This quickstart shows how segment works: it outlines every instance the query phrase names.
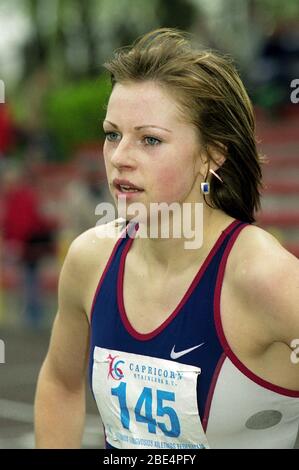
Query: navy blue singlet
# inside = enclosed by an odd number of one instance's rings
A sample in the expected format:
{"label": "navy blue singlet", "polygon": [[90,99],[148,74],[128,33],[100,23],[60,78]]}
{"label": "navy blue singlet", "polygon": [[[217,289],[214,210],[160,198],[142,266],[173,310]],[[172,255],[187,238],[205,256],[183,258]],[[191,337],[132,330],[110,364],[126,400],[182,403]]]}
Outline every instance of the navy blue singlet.
{"label": "navy blue singlet", "polygon": [[[221,234],[194,278],[189,288],[175,309],[159,328],[147,334],[139,334],[131,325],[126,314],[123,297],[123,280],[126,257],[134,240],[127,235],[118,240],[102,275],[93,301],[91,325],[90,365],[89,372],[91,388],[95,396],[104,425],[107,448],[196,448],[196,442],[188,437],[190,433],[184,419],[184,414],[196,413],[211,448],[288,448],[294,446],[299,420],[299,393],[272,384],[260,378],[247,369],[234,354],[226,340],[222,326],[220,310],[220,296],[227,258],[239,233],[247,224],[235,219]],[[182,394],[189,393],[189,386],[180,383],[179,370],[184,365],[198,368],[199,381],[195,387],[193,408],[189,410]],[[143,384],[133,398],[138,380]],[[131,386],[131,399],[129,389],[132,378],[136,381]],[[94,359],[97,353],[99,358],[96,365]],[[269,419],[273,421],[273,426],[268,427]]]}

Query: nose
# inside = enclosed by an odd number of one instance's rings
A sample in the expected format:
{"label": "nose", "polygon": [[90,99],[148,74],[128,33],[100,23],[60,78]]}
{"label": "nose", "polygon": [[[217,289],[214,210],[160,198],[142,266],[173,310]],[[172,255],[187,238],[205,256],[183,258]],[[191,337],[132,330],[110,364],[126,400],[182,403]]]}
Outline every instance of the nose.
{"label": "nose", "polygon": [[111,156],[110,160],[112,165],[119,170],[122,169],[132,169],[136,168],[136,160],[133,155],[133,149],[131,148],[130,147],[129,143],[121,142],[114,150]]}

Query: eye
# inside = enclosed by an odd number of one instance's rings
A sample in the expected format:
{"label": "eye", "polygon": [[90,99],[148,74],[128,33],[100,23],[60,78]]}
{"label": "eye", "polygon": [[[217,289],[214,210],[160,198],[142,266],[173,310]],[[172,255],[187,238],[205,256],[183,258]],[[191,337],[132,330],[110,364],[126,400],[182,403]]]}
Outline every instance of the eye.
{"label": "eye", "polygon": [[104,131],[105,138],[110,142],[114,142],[116,141],[118,136],[120,136],[115,132],[106,132]]}
{"label": "eye", "polygon": [[148,136],[144,137],[144,139],[145,143],[146,141],[146,145],[153,146],[157,145],[161,143],[161,140],[158,139],[154,137],[150,136]]}

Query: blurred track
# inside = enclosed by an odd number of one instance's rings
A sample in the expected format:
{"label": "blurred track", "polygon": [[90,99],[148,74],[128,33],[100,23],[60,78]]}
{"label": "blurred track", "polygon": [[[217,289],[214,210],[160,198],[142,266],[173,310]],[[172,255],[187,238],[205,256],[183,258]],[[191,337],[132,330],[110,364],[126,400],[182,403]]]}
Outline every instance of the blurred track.
{"label": "blurred track", "polygon": [[[5,343],[5,363],[0,365],[0,449],[28,449],[34,447],[33,421],[33,403],[38,373],[47,350],[49,338],[49,330],[38,332],[2,328],[0,334],[1,338]],[[101,422],[92,396],[88,388],[87,405],[87,414],[85,430],[82,448],[103,448],[103,432]]]}
{"label": "blurred track", "polygon": [[262,209],[258,215],[258,224],[274,235],[280,242],[285,247],[292,253],[299,258],[299,187],[298,183],[299,179],[299,114],[292,111],[289,116],[285,116],[284,120],[269,120],[269,118],[259,119],[257,127],[258,131],[258,140],[260,141],[259,150],[268,160],[263,169],[263,174],[264,188],[262,200]]}

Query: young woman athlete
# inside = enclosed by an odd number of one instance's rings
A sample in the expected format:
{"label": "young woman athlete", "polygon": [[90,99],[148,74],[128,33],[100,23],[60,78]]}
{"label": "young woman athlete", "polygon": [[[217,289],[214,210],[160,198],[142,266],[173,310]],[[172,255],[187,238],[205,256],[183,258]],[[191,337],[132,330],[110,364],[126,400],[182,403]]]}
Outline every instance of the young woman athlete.
{"label": "young woman athlete", "polygon": [[[299,344],[299,264],[297,259],[283,248],[274,237],[254,224],[259,205],[261,184],[261,161],[256,149],[254,117],[250,101],[236,70],[229,59],[212,52],[197,50],[186,34],[174,29],[160,29],[144,35],[130,47],[119,50],[105,66],[111,75],[112,89],[103,126],[106,135],[104,153],[109,188],[116,203],[126,201],[125,224],[114,222],[114,237],[105,225],[88,230],[73,242],[66,257],[59,281],[59,309],[54,323],[49,350],[40,372],[36,393],[35,418],[37,448],[80,448],[84,424],[86,371],[88,366],[90,382],[105,430],[106,448],[177,449],[188,448],[291,448],[295,445],[299,421],[299,366],[296,348]],[[176,228],[181,228],[181,236],[174,236],[174,213],[157,212],[157,203],[181,209],[182,220],[176,219]],[[201,230],[202,242],[196,248],[187,246],[186,224],[189,220],[196,233]],[[145,209],[133,217],[130,207]],[[162,236],[161,230],[170,225],[169,236]],[[201,228],[196,222],[202,210],[203,220]],[[151,236],[153,225],[159,235]],[[150,218],[152,207],[157,218]]]}

